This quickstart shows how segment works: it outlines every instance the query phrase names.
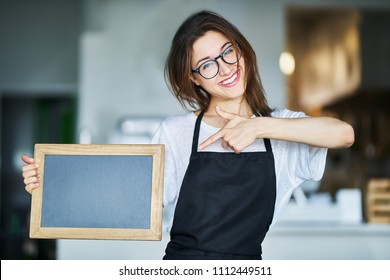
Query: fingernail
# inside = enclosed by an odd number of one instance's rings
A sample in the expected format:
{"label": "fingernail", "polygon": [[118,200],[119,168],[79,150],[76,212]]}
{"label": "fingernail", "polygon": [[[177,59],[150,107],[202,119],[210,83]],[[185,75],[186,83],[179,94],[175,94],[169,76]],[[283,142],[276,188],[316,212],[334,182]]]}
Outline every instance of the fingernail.
{"label": "fingernail", "polygon": [[217,110],[221,110],[221,109],[217,104],[216,108]]}

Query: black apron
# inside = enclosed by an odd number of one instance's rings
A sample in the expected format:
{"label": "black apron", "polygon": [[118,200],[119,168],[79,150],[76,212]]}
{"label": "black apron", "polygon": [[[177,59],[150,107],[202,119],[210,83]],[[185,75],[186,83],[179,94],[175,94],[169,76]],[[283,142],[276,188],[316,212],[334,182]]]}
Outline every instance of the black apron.
{"label": "black apron", "polygon": [[230,152],[198,152],[198,141],[201,122],[204,112],[201,112],[196,121],[193,138],[192,151],[188,167],[184,177],[175,211],[171,234],[171,241],[167,244],[165,259],[261,259],[261,244],[272,221],[276,194],[276,181],[274,161],[270,139],[264,139],[266,152],[250,152],[237,154]]}

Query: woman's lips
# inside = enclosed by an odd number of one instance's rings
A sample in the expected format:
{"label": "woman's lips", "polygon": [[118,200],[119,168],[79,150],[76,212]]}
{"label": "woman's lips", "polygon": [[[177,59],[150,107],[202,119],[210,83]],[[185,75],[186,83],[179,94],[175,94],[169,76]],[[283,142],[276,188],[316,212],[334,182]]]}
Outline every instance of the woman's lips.
{"label": "woman's lips", "polygon": [[227,87],[232,87],[236,85],[239,82],[240,78],[240,69],[238,69],[232,76],[227,79],[224,80],[219,83],[220,86]]}

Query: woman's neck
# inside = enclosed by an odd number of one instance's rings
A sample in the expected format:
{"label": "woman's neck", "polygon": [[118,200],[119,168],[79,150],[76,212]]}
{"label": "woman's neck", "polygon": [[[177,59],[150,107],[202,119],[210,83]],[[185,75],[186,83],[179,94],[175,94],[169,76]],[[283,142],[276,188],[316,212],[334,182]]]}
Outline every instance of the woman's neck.
{"label": "woman's neck", "polygon": [[[238,100],[230,100],[226,101],[222,100],[216,100],[218,101],[212,99],[209,104],[208,108],[205,112],[203,119],[203,121],[210,125],[214,127],[222,128],[226,125],[227,121],[219,116],[215,111],[215,107],[218,106],[224,111],[227,112],[237,114],[244,117],[251,117],[253,114],[248,103],[247,103],[245,99],[237,101]],[[197,114],[198,115],[199,111]]]}
{"label": "woman's neck", "polygon": [[243,98],[240,100],[234,99],[236,100],[216,100],[212,98],[209,105],[207,111],[206,109],[205,115],[212,116],[217,116],[215,109],[216,106],[219,106],[223,111],[231,113],[237,114],[244,117],[250,117],[254,114],[253,113],[250,107],[245,98]]}

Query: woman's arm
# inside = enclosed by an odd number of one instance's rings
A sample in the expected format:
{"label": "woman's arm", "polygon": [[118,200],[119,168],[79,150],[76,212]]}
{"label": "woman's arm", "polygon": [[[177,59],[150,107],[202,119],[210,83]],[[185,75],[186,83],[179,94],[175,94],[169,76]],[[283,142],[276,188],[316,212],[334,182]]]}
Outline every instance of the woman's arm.
{"label": "woman's arm", "polygon": [[258,138],[267,138],[304,143],[313,146],[329,148],[341,148],[350,147],[354,141],[354,129],[348,124],[335,118],[325,117],[284,118],[261,117],[247,119],[236,114],[225,112],[220,109],[216,109],[217,113],[229,122],[219,131],[210,137],[199,146],[200,149],[204,149],[209,145],[222,138],[224,147],[230,146],[236,153],[240,153],[244,149],[251,144]]}
{"label": "woman's arm", "polygon": [[277,118],[267,117],[265,118],[256,118],[258,123],[257,138],[267,138],[283,140],[304,143],[313,146],[329,148],[346,148],[351,146],[354,142],[354,129],[348,124],[335,118],[325,117],[314,117],[292,118]]}

